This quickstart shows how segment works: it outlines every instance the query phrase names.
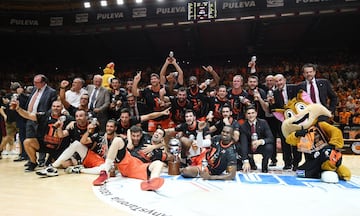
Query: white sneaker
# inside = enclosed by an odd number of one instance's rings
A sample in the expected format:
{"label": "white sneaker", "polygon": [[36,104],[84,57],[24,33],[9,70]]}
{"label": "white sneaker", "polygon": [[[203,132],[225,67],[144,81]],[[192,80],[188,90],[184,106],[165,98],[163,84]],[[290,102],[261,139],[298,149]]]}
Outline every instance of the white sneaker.
{"label": "white sneaker", "polygon": [[81,173],[80,170],[84,168],[83,165],[77,165],[75,166],[70,166],[65,169],[65,172],[69,174],[75,173],[77,174]]}
{"label": "white sneaker", "polygon": [[50,177],[57,176],[58,176],[58,172],[56,168],[55,168],[50,165],[44,169],[41,170],[36,172],[37,175]]}

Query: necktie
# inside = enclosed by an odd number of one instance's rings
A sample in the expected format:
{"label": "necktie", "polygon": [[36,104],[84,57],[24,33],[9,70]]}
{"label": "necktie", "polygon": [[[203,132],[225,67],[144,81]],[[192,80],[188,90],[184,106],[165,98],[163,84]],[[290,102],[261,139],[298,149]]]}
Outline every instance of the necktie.
{"label": "necktie", "polygon": [[311,81],[310,84],[310,96],[314,104],[315,103],[316,103],[315,91],[314,88],[313,81]]}
{"label": "necktie", "polygon": [[96,99],[96,95],[97,95],[98,88],[96,88],[95,87],[94,92],[91,98],[90,109],[92,110],[94,107]]}
{"label": "necktie", "polygon": [[38,96],[40,92],[39,88],[37,91],[36,89],[36,91],[31,99],[31,100],[28,106],[28,110],[31,114],[33,112],[33,108]]}
{"label": "necktie", "polygon": [[255,126],[255,124],[253,122],[251,125],[251,134],[256,133]]}
{"label": "necktie", "polygon": [[283,90],[282,88],[280,92],[283,105],[285,104],[284,92],[284,88]]}

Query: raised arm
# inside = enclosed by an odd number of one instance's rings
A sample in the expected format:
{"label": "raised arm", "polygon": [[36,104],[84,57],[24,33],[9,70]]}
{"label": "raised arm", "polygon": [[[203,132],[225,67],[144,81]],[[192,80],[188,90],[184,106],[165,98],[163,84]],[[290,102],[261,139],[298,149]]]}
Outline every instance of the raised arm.
{"label": "raised arm", "polygon": [[157,118],[164,115],[169,115],[170,113],[170,108],[168,108],[164,110],[159,112],[153,112],[145,115],[141,115],[140,117],[140,121],[142,122]]}
{"label": "raised arm", "polygon": [[136,97],[138,97],[140,95],[138,87],[138,85],[141,79],[141,71],[136,74],[138,75],[135,75],[133,82],[132,90],[132,94]]}
{"label": "raised arm", "polygon": [[66,91],[66,87],[70,84],[69,83],[67,80],[63,80],[62,82],[61,80],[60,86],[59,95],[61,102],[66,109],[68,109],[70,107],[70,103],[66,100],[66,94],[65,96]]}

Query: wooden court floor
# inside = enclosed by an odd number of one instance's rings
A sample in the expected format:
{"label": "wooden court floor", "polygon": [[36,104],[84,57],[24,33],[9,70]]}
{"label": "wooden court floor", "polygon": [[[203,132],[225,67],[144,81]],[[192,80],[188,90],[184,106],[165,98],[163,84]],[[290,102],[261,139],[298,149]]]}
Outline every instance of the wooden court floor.
{"label": "wooden court floor", "polygon": [[[0,161],[0,193],[1,199],[0,203],[1,211],[1,215],[9,216],[16,215],[34,215],[38,216],[47,215],[75,215],[80,216],[99,215],[128,215],[128,214],[105,203],[98,199],[93,192],[92,187],[92,181],[98,176],[83,174],[65,174],[61,169],[58,177],[46,178],[41,178],[34,173],[24,173],[24,162],[12,162],[14,156],[5,156]],[[360,176],[360,155],[345,155],[343,159],[343,163],[348,166],[354,175]],[[260,164],[260,158],[255,157],[256,162]],[[278,160],[281,161],[281,154],[278,154]],[[279,161],[278,167],[283,167]]]}

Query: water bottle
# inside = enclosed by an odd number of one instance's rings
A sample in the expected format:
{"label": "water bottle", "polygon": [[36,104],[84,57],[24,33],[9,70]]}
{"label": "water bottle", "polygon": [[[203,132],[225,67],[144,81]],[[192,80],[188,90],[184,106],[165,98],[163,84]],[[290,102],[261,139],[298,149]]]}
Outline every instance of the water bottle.
{"label": "water bottle", "polygon": [[202,171],[205,171],[208,165],[208,160],[207,162],[206,157],[204,157],[202,161]]}
{"label": "water bottle", "polygon": [[258,136],[257,133],[252,133],[251,136],[251,140],[254,141],[258,140]]}
{"label": "water bottle", "polygon": [[[17,94],[13,94],[11,97],[11,102],[14,102],[18,100],[19,95]],[[13,110],[16,108],[16,103],[12,103],[11,105],[10,103],[10,109]]]}

